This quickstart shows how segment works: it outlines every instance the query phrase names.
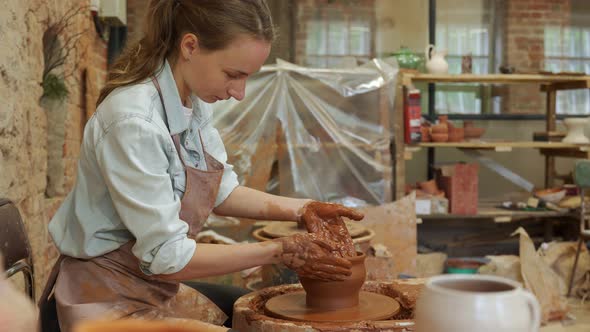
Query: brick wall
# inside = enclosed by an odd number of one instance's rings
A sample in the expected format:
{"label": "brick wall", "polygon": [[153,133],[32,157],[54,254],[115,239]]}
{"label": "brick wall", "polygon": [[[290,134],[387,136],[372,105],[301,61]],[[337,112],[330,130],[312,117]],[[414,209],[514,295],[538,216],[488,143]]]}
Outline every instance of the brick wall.
{"label": "brick wall", "polygon": [[[88,6],[88,1],[77,1],[71,0],[49,3],[39,0],[26,1],[11,1],[5,4],[0,14],[0,39],[11,47],[0,48],[0,100],[4,100],[0,108],[0,196],[8,198],[15,202],[25,222],[25,227],[33,249],[37,295],[40,295],[49,270],[57,256],[47,231],[47,224],[75,182],[77,162],[83,127],[87,119],[94,111],[94,104],[100,88],[104,85],[106,66],[106,44],[96,35],[89,10],[76,18],[73,24],[65,30],[62,38],[84,31],[77,48],[79,52],[67,62],[64,69],[68,71],[76,65],[77,69],[67,83],[69,95],[61,105],[54,105],[55,111],[62,112],[59,123],[48,123],[50,105],[39,103],[43,92],[40,85],[44,66],[42,38],[47,26],[46,21],[62,17],[72,6]],[[52,157],[62,160],[52,171],[52,176],[57,178],[55,191],[47,196],[48,159]],[[48,150],[48,138],[49,134],[60,134],[64,141]]]}
{"label": "brick wall", "polygon": [[144,0],[127,0],[127,17],[128,37],[128,41],[133,41],[141,37],[142,33],[144,17],[145,16],[148,4],[148,1]]}
{"label": "brick wall", "polygon": [[[504,57],[502,62],[523,71],[537,72],[544,69],[544,26],[549,25],[564,26],[570,23],[570,0],[508,0],[506,4],[506,11],[503,41]],[[543,113],[545,109],[545,100],[537,85],[524,85],[520,86],[511,86],[508,90],[504,104],[504,112],[515,113]]]}

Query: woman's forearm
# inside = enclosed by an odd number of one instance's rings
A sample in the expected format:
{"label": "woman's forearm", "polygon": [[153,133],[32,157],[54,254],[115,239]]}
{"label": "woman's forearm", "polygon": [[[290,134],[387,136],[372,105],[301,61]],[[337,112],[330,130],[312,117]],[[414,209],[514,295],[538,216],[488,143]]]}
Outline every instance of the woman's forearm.
{"label": "woman's forearm", "polygon": [[188,264],[180,271],[173,274],[165,275],[160,275],[163,279],[180,281],[212,276],[216,276],[239,271],[257,266],[276,263],[280,261],[280,257],[282,250],[282,246],[279,242],[269,241],[267,242],[229,245],[215,244],[198,244],[194,253]]}
{"label": "woman's forearm", "polygon": [[214,209],[215,214],[225,216],[238,217],[263,220],[297,221],[298,213],[303,205],[311,200],[305,199],[298,199],[273,195],[250,188],[238,186],[221,205]]}

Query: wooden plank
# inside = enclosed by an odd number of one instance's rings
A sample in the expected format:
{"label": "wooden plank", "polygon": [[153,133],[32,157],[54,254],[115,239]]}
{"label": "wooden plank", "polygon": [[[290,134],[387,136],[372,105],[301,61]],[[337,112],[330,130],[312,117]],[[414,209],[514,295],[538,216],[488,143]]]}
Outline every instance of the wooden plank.
{"label": "wooden plank", "polygon": [[468,149],[486,149],[502,151],[502,149],[521,148],[557,149],[568,149],[582,151],[588,151],[590,148],[590,144],[573,144],[558,142],[542,142],[532,141],[510,142],[477,141],[479,142],[468,142],[446,143],[434,143],[430,142],[426,143],[419,143],[411,147],[451,148]]}
{"label": "wooden plank", "polygon": [[480,83],[503,84],[528,83],[542,84],[545,83],[562,83],[577,82],[590,84],[590,76],[577,76],[555,75],[525,74],[489,74],[485,75],[469,74],[446,74],[442,75],[428,74],[403,73],[402,81],[405,85],[409,85],[413,82],[448,83]]}
{"label": "wooden plank", "polygon": [[585,89],[590,88],[590,80],[585,80],[587,81],[564,82],[559,82],[550,84],[550,85],[546,84],[542,84],[541,87],[541,91],[544,92],[548,91],[549,89],[562,90],[568,90]]}
{"label": "wooden plank", "polygon": [[386,184],[384,191],[384,202],[389,202],[394,200],[394,190],[395,192],[393,175],[392,158],[389,147],[393,138],[391,130],[389,95],[389,89],[392,88],[390,83],[379,89],[379,104],[380,124],[384,129],[383,140],[388,143],[387,149],[382,153],[376,150],[375,156],[377,161],[385,165],[389,165],[385,169],[382,176]]}
{"label": "wooden plank", "polygon": [[393,119],[393,143],[392,147],[396,150],[393,154],[394,158],[393,162],[394,166],[394,176],[393,180],[395,184],[395,195],[393,196],[393,200],[399,200],[405,195],[405,180],[406,174],[405,169],[406,165],[405,156],[404,126],[403,121],[404,96],[407,91],[407,87],[403,85],[400,79],[396,80],[395,93],[395,99]]}
{"label": "wooden plank", "polygon": [[498,223],[509,222],[513,222],[524,219],[535,218],[564,217],[574,215],[568,212],[544,211],[513,211],[484,205],[479,207],[477,215],[467,215],[445,214],[421,215],[416,216],[424,221],[433,220],[454,220],[459,219],[472,220],[491,219]]}
{"label": "wooden plank", "polygon": [[[556,98],[557,92],[554,85],[549,85],[546,91],[546,131],[551,132],[556,130]],[[546,154],[545,159],[545,188],[549,188],[553,187],[554,183],[555,167],[555,157]]]}
{"label": "wooden plank", "polygon": [[573,158],[586,159],[590,159],[590,150],[581,148],[579,149],[540,149],[540,153],[546,156],[558,157]]}

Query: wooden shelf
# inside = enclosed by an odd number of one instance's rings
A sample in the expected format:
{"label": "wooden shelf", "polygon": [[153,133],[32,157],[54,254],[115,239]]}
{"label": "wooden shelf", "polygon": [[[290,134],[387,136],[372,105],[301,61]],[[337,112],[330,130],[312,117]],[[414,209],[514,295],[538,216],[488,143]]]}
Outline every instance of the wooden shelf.
{"label": "wooden shelf", "polygon": [[494,150],[499,152],[504,151],[510,151],[517,148],[530,148],[548,150],[560,150],[581,151],[585,152],[590,151],[590,144],[581,144],[583,145],[557,142],[534,142],[536,141],[508,142],[480,141],[473,141],[469,142],[443,143],[420,143],[408,146],[408,148],[422,147],[425,148],[448,148],[473,149]]}
{"label": "wooden shelf", "polygon": [[529,74],[488,74],[484,75],[468,74],[446,74],[442,75],[432,74],[410,73],[404,73],[402,79],[403,85],[408,86],[415,82],[442,83],[477,83],[500,84],[531,84],[554,85],[556,89],[577,89],[590,88],[590,76],[586,75],[551,75]]}
{"label": "wooden shelf", "polygon": [[481,202],[478,208],[478,214],[476,215],[437,214],[429,215],[418,215],[417,217],[423,220],[449,220],[453,219],[470,220],[491,219],[498,223],[509,222],[513,222],[526,219],[557,217],[555,218],[573,216],[573,212],[543,211],[515,211],[499,208],[500,202]]}

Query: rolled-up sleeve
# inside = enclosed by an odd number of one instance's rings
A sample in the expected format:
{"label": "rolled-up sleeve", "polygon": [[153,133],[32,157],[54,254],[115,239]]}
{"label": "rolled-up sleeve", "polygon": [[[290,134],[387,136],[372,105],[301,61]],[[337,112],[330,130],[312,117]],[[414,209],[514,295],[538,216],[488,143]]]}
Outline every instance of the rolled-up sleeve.
{"label": "rolled-up sleeve", "polygon": [[233,169],[233,165],[227,163],[228,156],[220,134],[213,126],[209,125],[205,128],[206,137],[205,140],[207,144],[208,153],[224,165],[224,170],[218,194],[216,198],[215,207],[216,207],[223,203],[227,198],[239,184],[238,177]]}
{"label": "rolled-up sleeve", "polygon": [[96,147],[96,158],[116,211],[123,223],[137,240],[132,250],[141,262],[142,270],[147,274],[171,274],[182,270],[189,262],[196,248],[195,241],[187,237],[189,226],[179,218],[180,200],[174,194],[172,184],[168,173],[169,163],[167,152],[169,136],[164,135],[161,129],[146,119],[138,116],[125,119],[111,126]]}

